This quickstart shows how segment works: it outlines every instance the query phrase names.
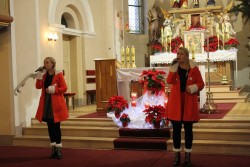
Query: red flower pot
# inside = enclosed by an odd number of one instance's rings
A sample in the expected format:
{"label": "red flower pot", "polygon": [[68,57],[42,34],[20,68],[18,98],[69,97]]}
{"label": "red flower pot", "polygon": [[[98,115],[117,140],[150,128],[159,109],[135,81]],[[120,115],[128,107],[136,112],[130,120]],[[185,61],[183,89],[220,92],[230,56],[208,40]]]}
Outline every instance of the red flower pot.
{"label": "red flower pot", "polygon": [[159,129],[160,127],[160,122],[162,121],[153,121],[153,125],[155,129]]}
{"label": "red flower pot", "polygon": [[122,122],[122,125],[123,127],[127,127],[128,126],[128,122]]}
{"label": "red flower pot", "polygon": [[119,112],[115,112],[115,114],[114,112],[115,116],[117,119],[120,118],[121,113]]}

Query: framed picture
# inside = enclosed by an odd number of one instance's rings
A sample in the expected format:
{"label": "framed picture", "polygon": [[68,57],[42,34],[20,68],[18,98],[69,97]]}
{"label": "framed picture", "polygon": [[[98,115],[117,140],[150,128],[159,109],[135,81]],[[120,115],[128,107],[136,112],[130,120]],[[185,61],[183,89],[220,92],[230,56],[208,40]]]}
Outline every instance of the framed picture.
{"label": "framed picture", "polygon": [[197,30],[193,31],[186,31],[182,32],[184,33],[184,40],[185,46],[190,52],[193,51],[196,53],[204,53],[204,36],[205,30]]}

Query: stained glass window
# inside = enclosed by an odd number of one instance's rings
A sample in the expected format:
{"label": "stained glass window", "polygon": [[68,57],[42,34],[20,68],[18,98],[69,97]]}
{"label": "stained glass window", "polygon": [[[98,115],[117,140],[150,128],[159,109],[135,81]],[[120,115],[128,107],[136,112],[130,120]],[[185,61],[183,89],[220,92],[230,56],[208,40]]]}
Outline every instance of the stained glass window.
{"label": "stained glass window", "polygon": [[143,1],[141,0],[128,0],[128,6],[129,10],[128,8],[129,14],[129,32],[132,33],[143,33]]}

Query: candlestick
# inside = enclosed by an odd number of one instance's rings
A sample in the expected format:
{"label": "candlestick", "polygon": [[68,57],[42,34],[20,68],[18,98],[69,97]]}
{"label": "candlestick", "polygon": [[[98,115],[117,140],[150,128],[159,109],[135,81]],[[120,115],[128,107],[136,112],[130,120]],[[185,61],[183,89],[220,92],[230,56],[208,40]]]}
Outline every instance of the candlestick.
{"label": "candlestick", "polygon": [[195,59],[195,55],[194,42],[192,42],[192,59],[194,60]]}
{"label": "candlestick", "polygon": [[165,109],[167,106],[168,100],[167,98],[164,102]]}
{"label": "candlestick", "polygon": [[130,49],[127,45],[126,52],[126,59],[127,63],[126,64],[128,69],[130,66]]}
{"label": "candlestick", "polygon": [[170,47],[169,52],[171,52],[171,43],[172,37],[170,35],[169,39],[170,37]]}
{"label": "candlestick", "polygon": [[149,107],[149,103],[145,103],[145,109],[148,109]]}
{"label": "candlestick", "polygon": [[164,37],[163,26],[161,29],[161,35],[162,47],[164,44]]}
{"label": "candlestick", "polygon": [[136,67],[135,62],[135,48],[136,47],[132,46],[131,51],[131,57],[132,61],[131,59],[132,63],[132,68],[135,68]]}
{"label": "candlestick", "polygon": [[224,51],[224,46],[225,38],[225,34],[224,23],[222,23],[222,37],[223,49]]}

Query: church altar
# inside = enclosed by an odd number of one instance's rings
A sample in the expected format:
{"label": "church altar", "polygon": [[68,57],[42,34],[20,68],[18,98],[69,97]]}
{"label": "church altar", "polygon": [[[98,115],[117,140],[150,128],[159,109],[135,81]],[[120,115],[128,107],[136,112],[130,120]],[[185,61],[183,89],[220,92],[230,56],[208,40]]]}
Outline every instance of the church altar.
{"label": "church altar", "polygon": [[[233,50],[219,50],[215,52],[209,52],[210,63],[211,62],[217,62],[232,61],[236,61],[237,63],[237,50],[235,49],[231,49]],[[150,66],[152,67],[156,64],[170,64],[175,57],[176,59],[176,53],[170,53],[164,52],[166,53],[156,53],[155,55],[151,55],[150,58]],[[195,53],[195,62],[200,63],[208,62],[207,61],[208,54],[206,52],[204,53]],[[192,58],[192,54],[190,52],[190,58]]]}
{"label": "church altar", "polygon": [[[235,63],[235,71],[236,69],[235,77],[237,80],[237,52],[238,50],[234,48],[235,49],[225,50],[218,50],[214,52],[209,52],[209,56],[210,62],[223,62],[234,61]],[[176,59],[176,53],[170,53],[166,52],[164,53],[157,53],[153,55],[150,56],[150,67],[155,67],[160,66],[166,64],[170,64],[175,57]],[[194,57],[196,58],[193,60],[199,64],[203,63],[207,63],[208,53],[206,52],[202,53],[195,53]],[[192,54],[190,52],[190,59],[192,58]]]}

